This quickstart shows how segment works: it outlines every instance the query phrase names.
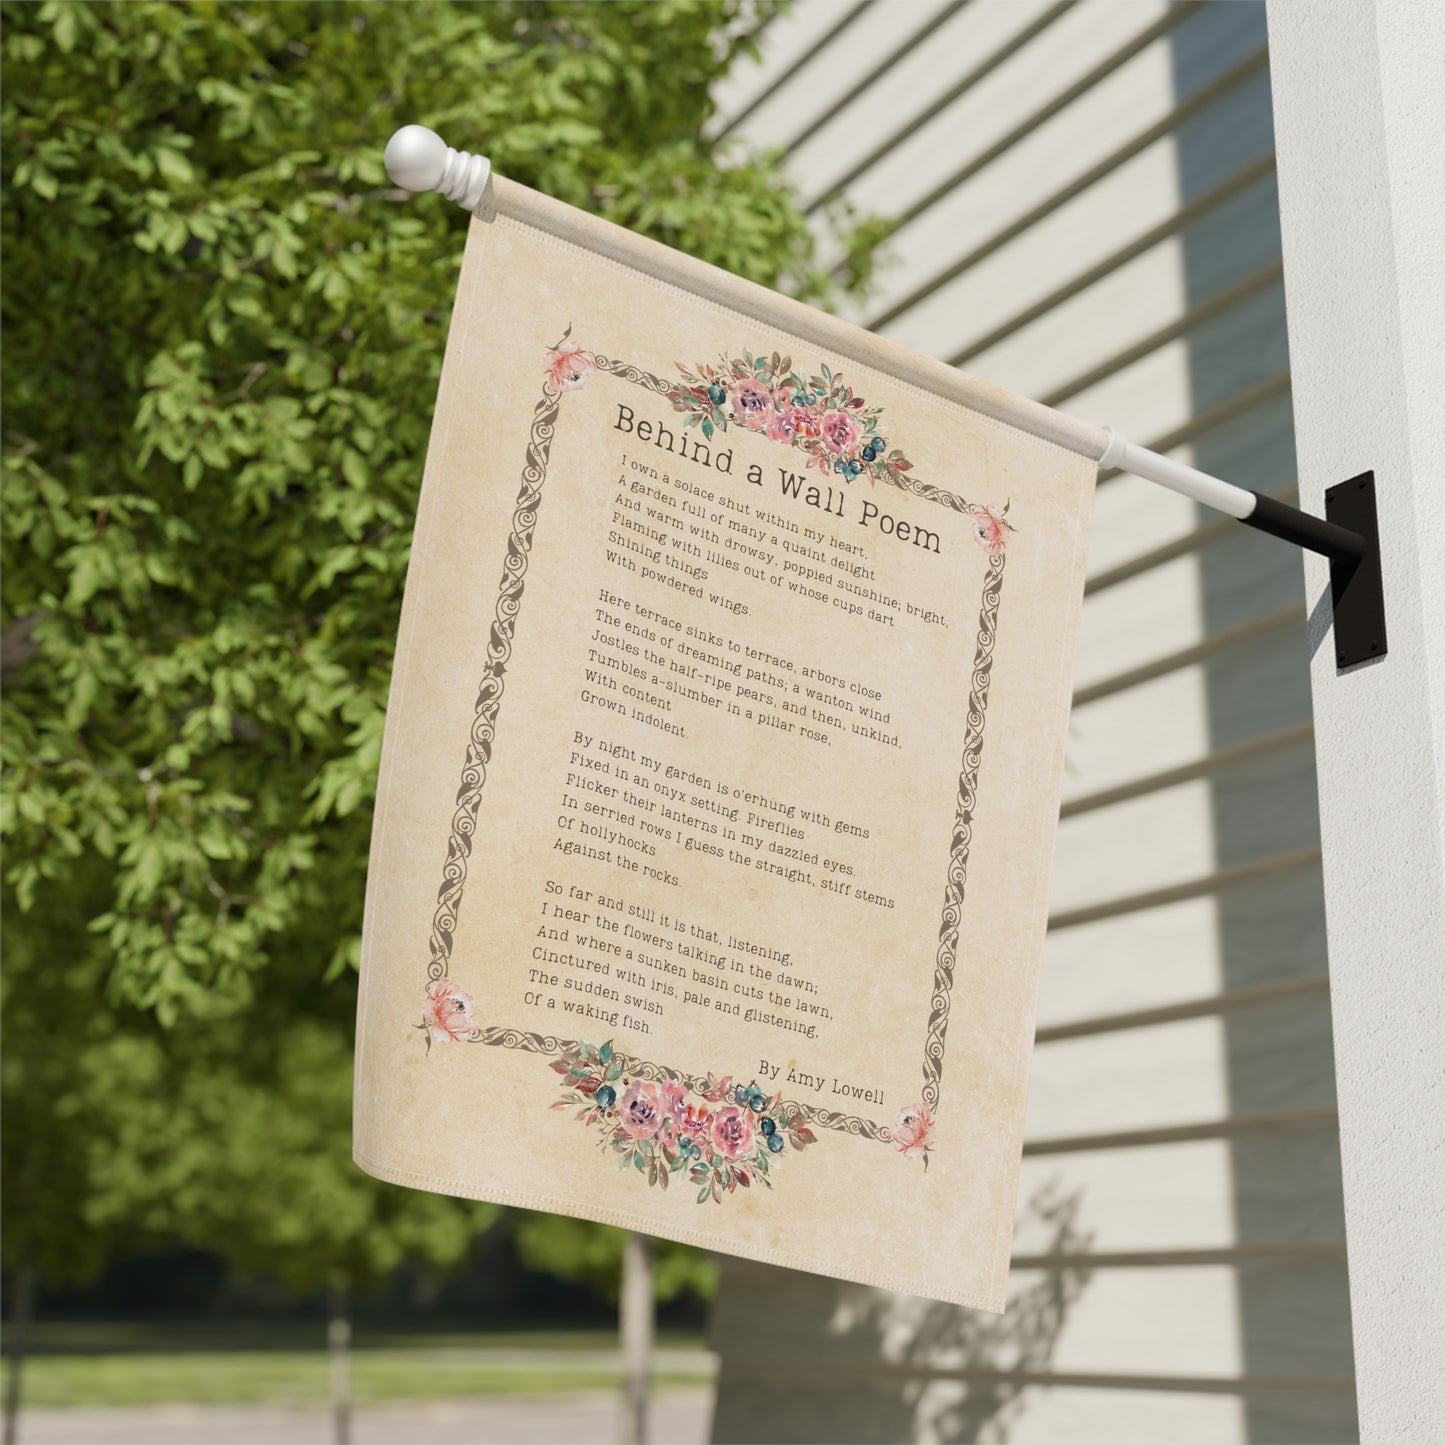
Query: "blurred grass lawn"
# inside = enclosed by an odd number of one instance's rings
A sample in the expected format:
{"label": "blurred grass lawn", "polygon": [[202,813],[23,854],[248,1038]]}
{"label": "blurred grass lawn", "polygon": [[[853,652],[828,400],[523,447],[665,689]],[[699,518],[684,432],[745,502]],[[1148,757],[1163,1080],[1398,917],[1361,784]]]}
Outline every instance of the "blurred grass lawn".
{"label": "blurred grass lawn", "polygon": [[[23,1404],[31,1407],[134,1406],[170,1403],[221,1404],[247,1403],[322,1404],[329,1398],[329,1365],[316,1328],[302,1344],[292,1328],[269,1340],[253,1327],[221,1332],[231,1336],[220,1349],[211,1328],[172,1349],[130,1327],[84,1326],[37,1331],[21,1377]],[[621,1382],[614,1333],[464,1335],[360,1338],[351,1355],[353,1395],[358,1403],[618,1389]],[[696,1338],[661,1340],[656,1386],[706,1385],[714,1373]]]}

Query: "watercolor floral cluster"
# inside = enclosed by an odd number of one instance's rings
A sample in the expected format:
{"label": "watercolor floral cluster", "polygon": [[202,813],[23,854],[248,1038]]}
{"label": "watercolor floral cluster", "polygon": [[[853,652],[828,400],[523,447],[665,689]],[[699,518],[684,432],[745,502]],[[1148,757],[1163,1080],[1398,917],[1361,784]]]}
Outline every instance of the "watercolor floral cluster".
{"label": "watercolor floral cluster", "polygon": [[769,440],[803,450],[809,466],[850,481],[866,474],[872,484],[880,480],[896,481],[913,466],[898,448],[889,450],[880,429],[882,408],[869,406],[824,362],[818,374],[806,377],[794,368],[791,357],[755,357],[746,349],[739,357],[721,357],[716,365],[699,363],[691,369],[675,362],[682,381],[668,392],[675,410],[686,414],[685,427],[697,427],[709,438],[735,424],[763,433]]}
{"label": "watercolor floral cluster", "polygon": [[720,1079],[710,1074],[699,1092],[671,1079],[652,1081],[628,1076],[625,1061],[608,1042],[599,1047],[579,1041],[549,1065],[563,1078],[565,1092],[550,1108],[574,1113],[584,1125],[600,1130],[600,1146],[617,1154],[619,1170],[631,1168],[645,1175],[650,1186],[666,1189],[683,1178],[697,1189],[697,1203],[721,1202],[724,1196],[757,1183],[771,1189],[770,1174],[786,1148],[801,1150],[817,1141],[800,1108],[782,1103],[780,1095],[769,1096],[755,1083],[736,1085],[730,1075]]}

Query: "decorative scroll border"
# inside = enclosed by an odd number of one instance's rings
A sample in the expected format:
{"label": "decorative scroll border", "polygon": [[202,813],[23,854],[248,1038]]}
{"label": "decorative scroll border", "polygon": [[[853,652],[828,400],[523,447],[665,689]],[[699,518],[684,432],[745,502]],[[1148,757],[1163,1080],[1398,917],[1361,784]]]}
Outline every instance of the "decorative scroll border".
{"label": "decorative scroll border", "polygon": [[977,786],[1003,576],[1004,555],[993,556],[985,576],[971,687],[967,709],[967,725],[953,834],[946,880],[932,1002],[925,1043],[923,1100],[931,1109],[938,1106],[947,1028],[967,875]]}
{"label": "decorative scroll border", "polygon": [[491,754],[525,576],[561,394],[545,393],[533,415],[521,486],[515,506],[493,623],[455,808],[430,939],[429,982],[446,976],[481,798]]}
{"label": "decorative scroll border", "polygon": [[[514,509],[499,593],[455,808],[430,939],[429,983],[446,977],[505,681],[561,396],[547,385],[533,414],[521,484]],[[1002,553],[991,557],[984,581],[955,819],[945,887],[931,1004],[924,1047],[922,1098],[931,1109],[938,1104],[967,873],[1005,560]],[[493,1025],[473,1030],[466,1041],[556,1056],[577,1045],[577,1041]],[[816,1126],[888,1143],[890,1130],[874,1121],[788,1100]],[[591,353],[596,369],[666,397],[671,384],[629,363]],[[975,504],[916,477],[884,478],[886,483],[963,514],[975,510]],[[651,1080],[675,1080],[697,1090],[706,1081],[680,1070],[629,1056],[626,1063],[633,1074]]]}

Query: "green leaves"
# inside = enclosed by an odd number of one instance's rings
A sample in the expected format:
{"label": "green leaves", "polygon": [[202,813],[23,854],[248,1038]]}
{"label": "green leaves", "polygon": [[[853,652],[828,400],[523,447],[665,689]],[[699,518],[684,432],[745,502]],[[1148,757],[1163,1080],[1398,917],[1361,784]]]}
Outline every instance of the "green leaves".
{"label": "green leaves", "polygon": [[[6,1179],[35,1177],[7,1214],[6,1240],[47,1238],[45,1213],[90,1240],[140,1219],[258,1261],[291,1246],[288,1278],[310,1279],[307,1251],[342,1251],[348,1229],[377,1243],[347,1267],[380,1268],[403,1247],[454,1257],[459,1206],[364,1183],[345,1157],[350,1040],[367,850],[391,660],[429,424],[466,219],[454,206],[394,191],[379,164],[392,128],[419,119],[524,182],[768,284],[788,279],[815,295],[812,233],[770,162],[705,140],[711,86],[740,48],[741,0],[472,5],[57,3],[0,5],[6,205],[0,211],[5,358],[0,456],[0,625],[5,645],[0,800],[5,898],[7,1098]],[[54,1166],[61,1108],[89,1128],[113,1130],[114,1151],[77,1144]],[[288,1150],[273,1183],[264,1172],[268,1132]],[[292,1128],[314,1084],[314,1130]],[[43,1182],[47,1151],[64,1191]],[[11,1129],[28,1112],[47,1128]]]}

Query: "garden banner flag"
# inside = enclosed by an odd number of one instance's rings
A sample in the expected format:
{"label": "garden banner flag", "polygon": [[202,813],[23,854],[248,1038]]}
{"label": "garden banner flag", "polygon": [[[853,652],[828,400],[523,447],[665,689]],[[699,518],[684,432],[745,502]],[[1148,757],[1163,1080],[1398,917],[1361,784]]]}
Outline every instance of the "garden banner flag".
{"label": "garden banner flag", "polygon": [[356,1068],[355,1159],[372,1174],[403,1185],[579,1216],[738,1255],[991,1310],[1003,1309],[1098,436],[1095,430],[494,176],[471,223],[427,460],[386,725],[366,907]]}

